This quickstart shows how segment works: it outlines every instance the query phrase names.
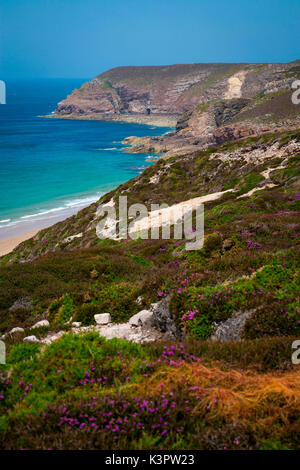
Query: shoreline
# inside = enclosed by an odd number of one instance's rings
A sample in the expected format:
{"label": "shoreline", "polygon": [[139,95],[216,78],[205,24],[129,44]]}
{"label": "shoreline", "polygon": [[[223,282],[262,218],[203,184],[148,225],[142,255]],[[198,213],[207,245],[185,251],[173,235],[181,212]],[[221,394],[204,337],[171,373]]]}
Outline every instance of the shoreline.
{"label": "shoreline", "polygon": [[111,115],[107,116],[96,113],[86,114],[83,115],[79,114],[57,114],[53,114],[40,116],[42,117],[58,119],[75,120],[92,120],[97,121],[116,122],[120,122],[138,124],[142,124],[159,127],[175,127],[179,116],[152,115],[127,114],[117,115]]}
{"label": "shoreline", "polygon": [[[38,213],[36,219],[26,221],[10,226],[0,228],[0,258],[11,252],[21,243],[35,236],[40,231],[67,219],[81,210],[93,203],[91,202],[71,208],[66,208],[56,215],[50,215],[44,218],[39,218]],[[122,115],[122,119],[118,116],[114,117],[110,115],[107,119],[102,117],[100,119],[98,115],[87,115],[83,116],[73,115],[65,115],[63,116],[52,114],[50,115],[40,116],[57,119],[64,119],[110,121],[117,122],[132,123],[150,125],[154,125],[158,127],[174,127],[176,124],[176,119],[165,116],[156,116],[154,120],[149,116],[144,116],[140,119],[141,116],[131,115]],[[103,196],[104,193],[99,195],[98,199]],[[123,151],[126,153],[124,148]]]}
{"label": "shoreline", "polygon": [[35,236],[40,230],[41,229],[32,229],[32,230],[25,233],[16,237],[5,240],[0,240],[0,257],[4,256],[9,253],[21,243]]}
{"label": "shoreline", "polygon": [[70,209],[62,213],[50,216],[46,218],[27,221],[11,227],[3,228],[0,233],[0,257],[1,257],[9,253],[21,243],[31,238],[36,235],[40,231],[49,227],[57,223],[67,219],[78,212],[86,207],[91,204],[89,204],[82,206],[75,209]]}
{"label": "shoreline", "polygon": [[98,201],[106,193],[104,192],[95,195],[95,200],[91,200],[72,207],[65,207],[63,210],[54,212],[49,211],[47,215],[40,214],[39,216],[37,213],[35,218],[29,218],[23,221],[20,221],[13,225],[0,228],[0,258],[6,254],[10,253],[15,248],[22,242],[31,238],[42,230],[50,227],[71,217],[92,204]]}

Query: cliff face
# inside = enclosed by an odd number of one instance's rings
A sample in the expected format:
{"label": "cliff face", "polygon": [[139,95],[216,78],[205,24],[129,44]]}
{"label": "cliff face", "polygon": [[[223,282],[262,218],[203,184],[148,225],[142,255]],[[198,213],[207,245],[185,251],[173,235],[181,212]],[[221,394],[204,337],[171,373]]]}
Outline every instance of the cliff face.
{"label": "cliff face", "polygon": [[198,105],[217,99],[252,98],[260,92],[268,93],[288,89],[298,73],[298,67],[294,63],[289,64],[199,64],[143,67],[121,67],[109,70],[83,85],[79,90],[75,90],[66,99],[59,103],[56,112],[61,117],[69,115],[85,117],[93,115],[99,118],[104,117],[115,117],[127,115],[159,115],[178,116]]}

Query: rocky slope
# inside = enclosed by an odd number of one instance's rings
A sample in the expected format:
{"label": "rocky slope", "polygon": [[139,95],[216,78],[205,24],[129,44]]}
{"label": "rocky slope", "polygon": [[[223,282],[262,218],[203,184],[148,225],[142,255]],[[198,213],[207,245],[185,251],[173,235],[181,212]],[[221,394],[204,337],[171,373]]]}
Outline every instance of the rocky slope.
{"label": "rocky slope", "polygon": [[124,141],[128,152],[148,152],[167,153],[167,156],[181,155],[239,138],[299,126],[299,106],[293,104],[291,98],[291,84],[300,77],[300,68],[298,62],[285,64],[197,64],[154,67],[122,67],[110,70],[100,75],[84,85],[58,104],[55,117],[74,119],[104,119],[174,126],[176,130],[161,137],[151,138],[142,138],[130,137]]}
{"label": "rocky slope", "polygon": [[215,145],[249,136],[272,132],[279,132],[293,128],[298,129],[300,121],[300,105],[292,104],[292,91],[287,89],[265,94],[263,90],[260,95],[251,99],[243,98],[222,99],[214,100],[198,106],[183,114],[177,121],[176,130],[160,137],[145,137],[139,138],[130,136],[123,141],[127,152],[136,153],[152,152],[166,154],[166,157],[188,153],[201,149],[205,149]]}

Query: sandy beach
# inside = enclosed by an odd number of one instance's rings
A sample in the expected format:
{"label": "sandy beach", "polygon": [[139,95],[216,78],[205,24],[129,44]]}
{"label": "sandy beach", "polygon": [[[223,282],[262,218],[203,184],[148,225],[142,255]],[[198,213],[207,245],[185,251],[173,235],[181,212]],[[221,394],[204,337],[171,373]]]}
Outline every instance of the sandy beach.
{"label": "sandy beach", "polygon": [[4,256],[4,255],[9,253],[18,245],[22,242],[34,236],[39,230],[40,229],[36,229],[25,233],[24,234],[17,237],[6,240],[4,240],[0,241],[0,256]]}
{"label": "sandy beach", "polygon": [[66,208],[66,209],[54,215],[47,215],[44,219],[43,217],[31,220],[31,219],[24,221],[13,226],[0,229],[0,257],[10,252],[17,246],[22,242],[36,235],[39,231],[43,229],[51,226],[58,222],[62,221],[75,214],[83,208],[87,206],[87,204],[84,204],[79,207]]}

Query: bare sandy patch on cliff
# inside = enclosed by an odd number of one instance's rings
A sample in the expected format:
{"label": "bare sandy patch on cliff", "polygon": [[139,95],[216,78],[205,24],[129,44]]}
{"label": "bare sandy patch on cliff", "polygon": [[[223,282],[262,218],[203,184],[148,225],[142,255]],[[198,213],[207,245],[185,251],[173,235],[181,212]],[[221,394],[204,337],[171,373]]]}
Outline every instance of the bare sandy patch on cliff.
{"label": "bare sandy patch on cliff", "polygon": [[247,72],[248,71],[240,71],[235,74],[228,79],[228,88],[225,94],[224,98],[227,99],[239,98],[243,95],[242,94],[241,90],[244,83]]}

